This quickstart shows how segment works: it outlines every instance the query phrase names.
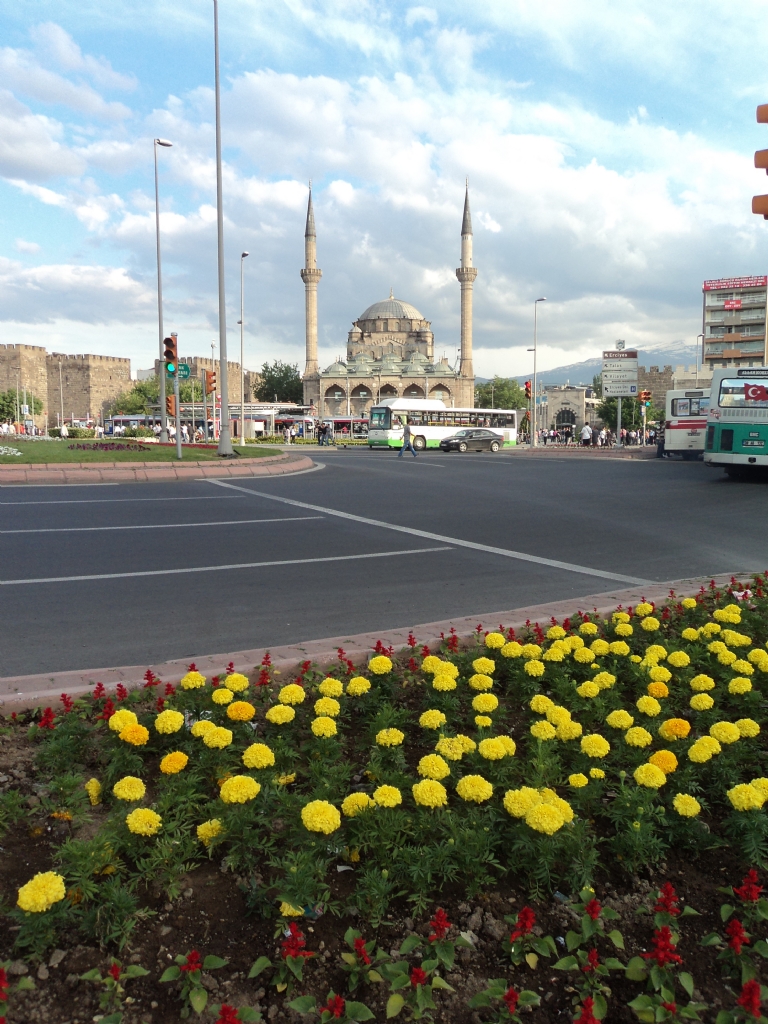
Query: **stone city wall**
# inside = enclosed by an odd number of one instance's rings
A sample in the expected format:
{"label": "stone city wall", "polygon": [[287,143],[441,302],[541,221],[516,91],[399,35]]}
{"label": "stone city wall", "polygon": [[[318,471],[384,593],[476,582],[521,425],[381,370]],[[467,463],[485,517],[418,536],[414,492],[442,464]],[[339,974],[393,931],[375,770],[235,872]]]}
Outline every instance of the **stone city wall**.
{"label": "stone city wall", "polygon": [[63,411],[65,422],[74,419],[98,418],[105,415],[109,406],[118,395],[131,388],[130,360],[117,357],[94,355],[70,355],[53,353],[46,356],[47,376],[47,397],[49,425],[56,425],[62,414],[62,388],[63,392]]}

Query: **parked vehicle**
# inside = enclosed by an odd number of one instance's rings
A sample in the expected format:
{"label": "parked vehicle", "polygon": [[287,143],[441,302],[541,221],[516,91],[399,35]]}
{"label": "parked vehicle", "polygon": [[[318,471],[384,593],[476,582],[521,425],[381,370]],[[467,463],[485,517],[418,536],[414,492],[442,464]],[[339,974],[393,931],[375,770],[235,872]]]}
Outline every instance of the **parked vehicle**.
{"label": "parked vehicle", "polygon": [[476,451],[487,451],[498,452],[504,443],[504,437],[487,429],[464,429],[455,434],[441,440],[439,446],[442,451],[456,451],[464,453],[469,450]]}
{"label": "parked vehicle", "polygon": [[710,399],[710,390],[702,388],[693,390],[669,390],[666,394],[664,448],[665,454],[680,454],[685,460],[695,460],[703,454]]}

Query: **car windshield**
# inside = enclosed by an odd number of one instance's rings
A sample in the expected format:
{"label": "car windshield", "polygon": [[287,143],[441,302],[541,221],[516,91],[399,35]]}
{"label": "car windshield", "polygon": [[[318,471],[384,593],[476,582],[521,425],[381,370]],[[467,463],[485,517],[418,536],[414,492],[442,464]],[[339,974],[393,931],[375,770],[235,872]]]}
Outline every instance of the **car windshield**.
{"label": "car windshield", "polygon": [[472,432],[469,430],[462,430],[457,432],[454,436],[457,437],[464,437],[469,436]]}

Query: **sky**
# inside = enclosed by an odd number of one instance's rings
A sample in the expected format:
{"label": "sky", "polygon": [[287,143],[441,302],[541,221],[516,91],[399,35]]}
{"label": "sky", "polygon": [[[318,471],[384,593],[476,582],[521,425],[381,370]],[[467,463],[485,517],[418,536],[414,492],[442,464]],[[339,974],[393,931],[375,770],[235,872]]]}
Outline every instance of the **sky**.
{"label": "sky", "polygon": [[[768,191],[768,181],[753,166],[753,150],[768,146],[768,128],[755,124],[755,104],[768,100],[768,71],[759,57],[768,43],[768,0],[744,0],[728,10],[710,0],[485,0],[481,5],[452,0],[422,5],[366,0],[220,0],[227,320],[229,359],[239,359],[240,253],[245,250],[245,366],[255,369],[268,359],[304,363],[303,235],[309,178],[313,184],[318,247],[320,364],[326,366],[345,352],[347,332],[364,308],[394,292],[432,321],[436,355],[455,360],[459,341],[459,255],[464,182],[469,178],[476,267],[474,313],[475,371],[480,376],[525,374],[530,368],[534,299],[546,295],[538,316],[539,366],[544,369],[593,357],[620,337],[631,347],[693,350],[701,327],[701,282],[706,278],[768,273],[768,223],[750,213],[751,195]],[[159,151],[165,331],[177,330],[181,356],[208,355],[218,337],[212,0],[26,0],[0,10],[0,344],[34,344],[54,351],[130,357],[134,373],[158,356],[153,137],[174,143]]]}

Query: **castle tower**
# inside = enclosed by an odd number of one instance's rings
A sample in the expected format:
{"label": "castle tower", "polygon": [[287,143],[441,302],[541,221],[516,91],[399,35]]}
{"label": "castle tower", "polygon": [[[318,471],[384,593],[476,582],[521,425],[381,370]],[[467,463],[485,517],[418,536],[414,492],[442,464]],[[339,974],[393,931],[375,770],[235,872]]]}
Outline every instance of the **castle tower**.
{"label": "castle tower", "polygon": [[305,285],[306,362],[304,376],[317,376],[319,372],[317,346],[318,325],[317,308],[317,286],[323,272],[316,266],[316,234],[310,181],[305,236],[305,266],[300,273]]}
{"label": "castle tower", "polygon": [[477,275],[477,269],[472,265],[473,251],[473,237],[467,182],[465,196],[461,237],[461,266],[455,271],[461,287],[461,344],[460,377],[474,378],[472,343],[473,309],[473,285]]}

